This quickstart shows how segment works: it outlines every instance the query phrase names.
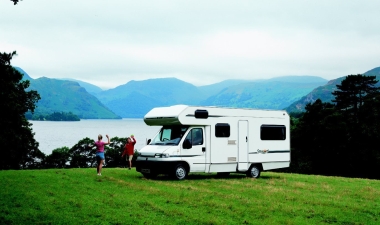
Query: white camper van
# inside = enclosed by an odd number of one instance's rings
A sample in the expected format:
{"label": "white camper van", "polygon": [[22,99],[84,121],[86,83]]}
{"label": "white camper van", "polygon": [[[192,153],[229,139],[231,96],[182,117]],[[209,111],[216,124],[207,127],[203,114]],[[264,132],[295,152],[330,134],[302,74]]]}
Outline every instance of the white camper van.
{"label": "white camper van", "polygon": [[244,173],[249,177],[259,178],[261,171],[289,167],[290,161],[290,118],[286,111],[278,110],[264,110],[229,108],[176,105],[175,106],[154,108],[145,115],[144,122],[151,126],[163,126],[150,143],[140,150],[136,163],[136,170],[148,178],[153,178],[159,174],[170,174],[173,178],[181,180],[185,178],[189,172],[196,172],[217,173],[221,175],[227,175],[231,173]]}

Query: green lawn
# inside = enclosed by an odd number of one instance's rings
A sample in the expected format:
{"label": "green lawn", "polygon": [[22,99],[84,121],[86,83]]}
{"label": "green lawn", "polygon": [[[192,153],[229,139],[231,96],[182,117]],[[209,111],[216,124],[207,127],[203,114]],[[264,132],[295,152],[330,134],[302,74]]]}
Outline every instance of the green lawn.
{"label": "green lawn", "polygon": [[0,171],[0,224],[7,224],[309,224],[380,224],[380,181],[376,180],[358,179],[266,172],[258,179],[251,179],[239,174],[232,174],[227,178],[220,178],[213,174],[190,174],[185,181],[175,181],[163,176],[153,180],[148,180],[134,170],[127,170],[123,168],[104,168],[101,177],[96,175],[96,168],[91,169],[62,169],[38,170]]}

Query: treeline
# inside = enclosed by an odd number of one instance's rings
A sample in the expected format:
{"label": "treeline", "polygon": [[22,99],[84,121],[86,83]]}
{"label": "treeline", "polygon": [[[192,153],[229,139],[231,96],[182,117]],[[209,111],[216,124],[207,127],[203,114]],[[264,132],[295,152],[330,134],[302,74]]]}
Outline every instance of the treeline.
{"label": "treeline", "polygon": [[[88,146],[92,146],[95,140],[88,138],[84,138],[72,147],[71,148],[65,147],[58,148],[52,151],[51,155],[43,156],[40,161],[29,167],[42,169],[51,168],[85,168],[96,167],[96,157],[95,159],[96,147],[91,148]],[[114,137],[110,139],[111,144],[105,146],[105,162],[107,167],[122,167],[126,166],[126,159],[121,157],[126,142],[126,138]],[[137,154],[137,150],[136,152],[133,161],[135,161]]]}
{"label": "treeline", "polygon": [[43,115],[45,114],[34,114],[28,113],[26,114],[26,118],[29,120],[48,121],[80,121],[80,118],[76,115],[71,112],[54,112],[54,113]]}
{"label": "treeline", "polygon": [[305,107],[306,112],[297,115],[293,114],[292,120],[291,137],[291,161],[291,166],[285,171],[310,174],[332,175],[352,177],[371,178],[380,179],[380,150],[378,142],[380,139],[380,91],[374,76],[365,76],[359,75],[348,75],[332,94],[335,98],[331,103],[323,102],[319,99]]}

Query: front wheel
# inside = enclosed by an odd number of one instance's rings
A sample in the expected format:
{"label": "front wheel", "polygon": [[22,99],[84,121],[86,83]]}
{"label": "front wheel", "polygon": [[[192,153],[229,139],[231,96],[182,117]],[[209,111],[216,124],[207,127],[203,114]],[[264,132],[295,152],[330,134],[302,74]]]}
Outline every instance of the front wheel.
{"label": "front wheel", "polygon": [[247,177],[255,178],[259,178],[260,176],[261,171],[259,165],[252,165],[246,173]]}
{"label": "front wheel", "polygon": [[181,164],[177,164],[179,165],[175,166],[174,171],[173,177],[178,180],[182,180],[186,178],[187,174],[187,170],[186,167]]}

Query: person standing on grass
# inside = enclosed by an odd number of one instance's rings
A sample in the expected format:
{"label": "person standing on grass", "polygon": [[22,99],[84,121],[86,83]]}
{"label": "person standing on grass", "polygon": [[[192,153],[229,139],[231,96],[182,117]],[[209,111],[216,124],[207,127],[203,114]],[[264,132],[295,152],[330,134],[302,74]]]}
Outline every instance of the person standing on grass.
{"label": "person standing on grass", "polygon": [[97,175],[100,176],[101,176],[101,172],[103,165],[104,159],[105,161],[104,150],[104,146],[110,144],[110,139],[107,133],[106,136],[108,140],[107,142],[103,142],[102,140],[102,136],[100,133],[98,136],[98,141],[94,142],[94,146],[96,146],[96,150],[97,168]]}
{"label": "person standing on grass", "polygon": [[134,152],[136,141],[135,137],[134,139],[134,134],[131,134],[130,139],[132,147],[131,146],[132,150],[132,151],[129,152],[132,154],[132,158],[131,156],[129,161],[130,163],[130,168],[128,169],[131,169],[132,165],[132,160],[134,153]]}
{"label": "person standing on grass", "polygon": [[129,170],[131,170],[132,165],[132,161],[134,152],[134,145],[136,142],[134,138],[128,136],[126,144],[124,148],[124,150],[121,157],[124,157],[124,155],[127,155],[126,160],[127,161],[128,161]]}

